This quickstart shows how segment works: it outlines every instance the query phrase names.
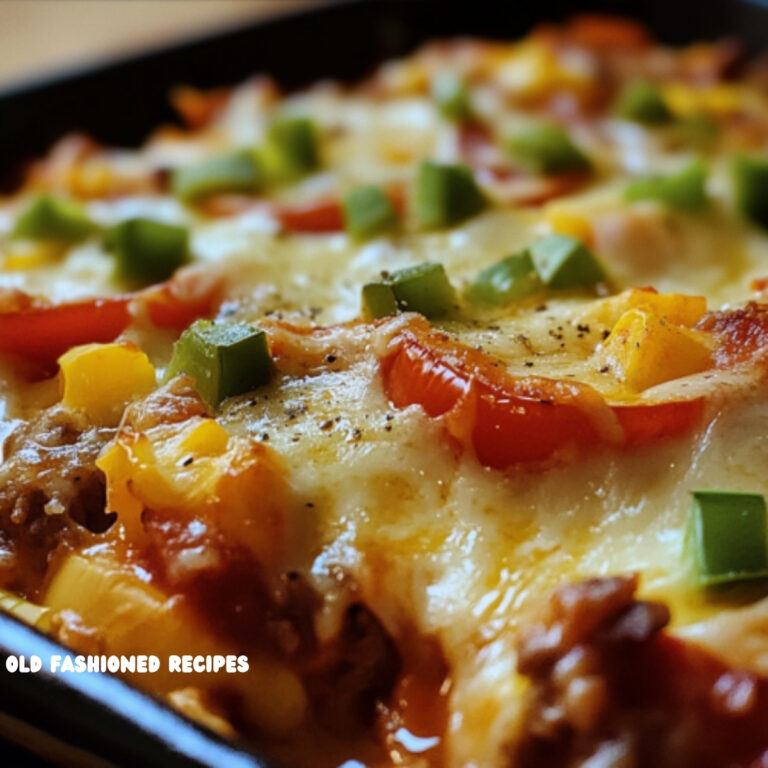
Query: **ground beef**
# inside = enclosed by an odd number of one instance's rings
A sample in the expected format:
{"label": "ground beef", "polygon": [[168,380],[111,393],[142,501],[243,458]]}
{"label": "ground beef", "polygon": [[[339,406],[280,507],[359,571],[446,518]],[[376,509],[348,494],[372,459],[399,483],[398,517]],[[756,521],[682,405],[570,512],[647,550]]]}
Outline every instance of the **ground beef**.
{"label": "ground beef", "polygon": [[400,656],[394,642],[370,609],[355,602],[348,609],[337,634],[327,640],[320,641],[315,632],[315,618],[322,605],[322,597],[301,573],[287,571],[274,591],[267,587],[259,565],[243,552],[223,552],[221,567],[197,574],[185,589],[185,595],[204,621],[218,632],[222,632],[240,648],[257,649],[292,665],[301,677],[308,695],[314,717],[321,726],[336,735],[359,734],[374,724],[377,703],[387,699],[394,686],[401,668]]}
{"label": "ground beef", "polygon": [[400,673],[401,663],[396,646],[374,614],[363,605],[355,604],[350,607],[339,635],[319,651],[312,663],[304,671],[303,678],[315,716],[320,724],[333,733],[341,735],[359,734],[362,728],[373,726],[377,703],[388,698]]}
{"label": "ground beef", "polygon": [[105,513],[105,488],[103,474],[95,467],[95,461],[106,442],[114,436],[114,430],[88,426],[80,417],[59,406],[54,406],[42,412],[38,417],[17,427],[3,444],[3,460],[0,464],[0,530],[4,545],[3,571],[0,575],[4,586],[31,595],[45,574],[50,554],[67,538],[76,537],[80,528],[100,532],[107,529],[114,519]]}
{"label": "ground beef", "polygon": [[57,515],[67,511],[95,472],[95,461],[105,443],[114,436],[115,430],[88,426],[75,414],[59,406],[55,406],[44,411],[36,418],[18,427],[6,440],[4,446],[4,460],[0,467],[0,515],[3,519],[12,518],[14,522],[23,522],[27,516],[41,506],[48,515]]}
{"label": "ground beef", "polygon": [[551,596],[544,618],[520,637],[518,670],[532,680],[524,703],[523,732],[511,750],[510,765],[519,768],[752,768],[768,757],[768,682],[745,670],[732,669],[699,648],[662,631],[669,619],[669,610],[662,604],[635,600],[636,576],[613,578],[594,579],[562,587]]}

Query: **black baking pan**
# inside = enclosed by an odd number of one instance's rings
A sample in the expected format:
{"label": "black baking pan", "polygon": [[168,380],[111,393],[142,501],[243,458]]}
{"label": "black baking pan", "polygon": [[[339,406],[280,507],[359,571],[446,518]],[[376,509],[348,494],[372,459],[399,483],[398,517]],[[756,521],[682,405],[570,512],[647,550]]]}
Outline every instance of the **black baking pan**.
{"label": "black baking pan", "polygon": [[[205,730],[149,696],[108,674],[51,674],[50,656],[67,652],[38,631],[9,616],[0,613],[0,737],[18,743],[14,753],[0,745],[0,765],[54,765],[99,768],[106,766],[139,766],[146,768],[267,768],[267,763],[244,749]],[[23,656],[28,660],[34,655],[42,660],[42,668],[38,673],[7,672],[6,663],[9,656]]]}
{"label": "black baking pan", "polygon": [[24,161],[45,151],[53,141],[72,130],[85,131],[106,144],[136,145],[156,126],[176,119],[167,98],[170,88],[181,83],[204,87],[233,84],[255,73],[268,73],[288,90],[327,77],[345,80],[359,79],[384,59],[404,55],[429,38],[460,35],[507,39],[522,35],[538,22],[560,19],[584,10],[622,14],[644,21],[660,40],[673,44],[732,35],[738,37],[752,55],[768,50],[768,0],[493,0],[347,0],[324,2],[317,0],[306,10],[253,24],[231,31],[77,72],[71,72],[0,91],[0,176],[8,188],[16,178],[13,173]]}
{"label": "black baking pan", "polygon": [[[586,11],[613,13],[633,17],[647,24],[659,40],[673,44],[731,36],[739,38],[752,56],[768,51],[768,0],[608,0],[598,1],[539,0],[535,3],[512,0],[451,2],[447,0],[347,0],[340,2],[317,2],[305,10],[160,50],[0,91],[0,178],[5,188],[12,188],[25,161],[44,152],[57,138],[70,131],[84,131],[107,145],[137,145],[156,125],[176,120],[167,100],[169,88],[181,83],[204,87],[234,84],[257,72],[271,75],[287,90],[324,78],[354,80],[364,76],[382,60],[406,54],[428,39],[457,35],[509,39],[524,35],[532,26]],[[8,655],[35,654],[45,658],[65,651],[39,633],[0,613],[0,766],[36,765],[161,767],[264,768],[268,764],[243,747],[225,741],[110,675],[55,676],[43,674],[11,674],[4,669]]]}

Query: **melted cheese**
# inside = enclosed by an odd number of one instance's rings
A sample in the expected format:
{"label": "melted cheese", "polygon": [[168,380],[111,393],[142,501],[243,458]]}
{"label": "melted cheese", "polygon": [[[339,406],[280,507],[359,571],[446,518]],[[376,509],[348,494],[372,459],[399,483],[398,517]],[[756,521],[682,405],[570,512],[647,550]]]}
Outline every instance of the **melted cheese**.
{"label": "melted cheese", "polygon": [[[301,503],[292,509],[293,523],[312,533],[289,555],[290,565],[306,574],[325,599],[317,622],[320,635],[332,637],[351,596],[336,577],[340,570],[352,576],[364,601],[396,639],[411,630],[438,640],[450,668],[451,684],[444,761],[451,768],[505,765],[504,744],[513,737],[523,683],[515,674],[515,634],[545,594],[565,580],[633,571],[642,573],[642,595],[669,603],[674,627],[727,655],[739,638],[717,643],[723,627],[710,623],[724,605],[690,585],[681,558],[683,528],[692,488],[711,487],[767,492],[768,443],[763,428],[768,412],[761,385],[749,377],[695,376],[661,385],[645,395],[659,400],[701,391],[711,396],[719,409],[702,431],[639,451],[596,451],[579,462],[542,471],[515,469],[502,473],[481,467],[469,452],[460,454],[418,406],[395,410],[383,392],[378,359],[382,340],[341,333],[327,345],[336,362],[280,374],[267,388],[227,401],[216,418],[230,435],[262,443],[280,459],[288,485]],[[712,161],[710,210],[695,214],[674,213],[655,204],[626,205],[621,194],[628,175],[676,168],[686,156],[665,143],[664,135],[606,118],[585,139],[599,156],[600,173],[589,189],[539,209],[494,208],[458,227],[440,233],[420,233],[409,223],[403,233],[359,244],[344,235],[280,235],[276,222],[258,210],[215,222],[197,216],[166,197],[89,203],[90,213],[104,224],[140,213],[192,224],[195,260],[227,278],[227,318],[257,322],[269,315],[324,325],[352,320],[360,315],[360,287],[384,271],[438,260],[460,291],[481,270],[551,229],[556,205],[583,223],[617,288],[653,285],[661,291],[704,295],[712,310],[748,300],[750,280],[768,273],[768,238],[735,216],[724,161]],[[411,182],[416,161],[428,156],[450,161],[458,159],[457,133],[424,98],[406,94],[390,100],[322,87],[287,99],[290,110],[312,115],[327,134],[324,171],[275,194],[282,201],[312,200],[362,183]],[[581,329],[598,299],[586,292],[563,292],[494,311],[462,302],[460,318],[434,324],[503,361],[510,372],[582,381],[609,395],[618,385],[599,370],[592,357],[609,327],[595,322]],[[108,255],[93,241],[73,249],[57,263],[33,269],[0,271],[0,288],[18,288],[56,301],[117,292]],[[264,131],[266,106],[262,91],[242,88],[209,132],[187,139],[163,137],[136,153],[136,161],[158,166],[204,155],[211,148],[257,141]],[[8,374],[0,390],[0,438],[25,411],[18,381]],[[508,106],[493,88],[479,102],[504,130],[525,118],[525,110]],[[134,328],[126,335],[144,348],[161,368],[168,360],[171,338]],[[47,596],[55,608],[72,607],[58,591]],[[735,603],[755,596],[751,590],[734,590],[728,598]],[[10,208],[2,224],[7,232],[14,215]],[[754,620],[765,635],[763,611]],[[523,76],[510,69],[502,82]]]}
{"label": "melted cheese", "polygon": [[[510,733],[520,697],[515,696],[515,632],[547,593],[566,580],[634,571],[642,573],[642,595],[669,603],[676,628],[715,615],[723,606],[690,584],[682,558],[682,542],[691,489],[706,486],[760,491],[766,486],[759,469],[768,458],[768,445],[761,430],[754,429],[768,414],[757,385],[740,385],[738,406],[726,406],[703,432],[678,441],[631,454],[600,453],[578,464],[540,473],[521,470],[504,475],[479,467],[471,456],[457,457],[435,425],[418,407],[392,411],[382,393],[372,359],[338,371],[278,381],[258,398],[231,400],[222,418],[228,430],[266,440],[287,461],[293,485],[312,503],[311,524],[317,526],[317,552],[304,564],[327,596],[339,566],[356,577],[366,601],[396,637],[413,621],[422,633],[439,637],[452,671],[451,722],[448,745],[449,765],[495,764],[502,759],[504,739],[478,739],[479,733]],[[328,610],[339,609],[331,595]]]}

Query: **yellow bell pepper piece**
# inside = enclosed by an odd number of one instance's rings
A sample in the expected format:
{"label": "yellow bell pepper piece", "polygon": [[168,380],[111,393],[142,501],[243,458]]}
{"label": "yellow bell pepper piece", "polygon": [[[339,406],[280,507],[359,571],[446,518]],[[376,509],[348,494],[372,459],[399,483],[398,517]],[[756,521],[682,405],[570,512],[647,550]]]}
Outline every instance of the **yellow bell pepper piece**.
{"label": "yellow bell pepper piece", "polygon": [[698,373],[710,367],[712,363],[710,338],[707,334],[675,324],[653,312],[639,309],[630,309],[621,316],[603,346],[598,356],[630,390],[638,392],[667,381]]}
{"label": "yellow bell pepper piece", "polygon": [[215,420],[195,417],[179,425],[162,425],[135,436],[128,440],[120,438],[105,451],[96,462],[107,478],[108,507],[124,517],[131,517],[141,512],[144,506],[152,508],[196,508],[217,497],[216,486],[227,468],[230,457],[227,453],[229,438],[226,432]]}
{"label": "yellow bell pepper piece", "polygon": [[105,475],[107,483],[107,508],[118,513],[118,520],[129,540],[142,537],[140,518],[143,509],[172,509],[179,516],[207,519],[239,545],[248,547],[261,562],[270,563],[282,557],[294,532],[291,521],[286,518],[283,471],[273,454],[266,446],[241,437],[231,436],[213,418],[193,417],[182,423],[157,426],[140,433],[124,429],[95,462]]}
{"label": "yellow bell pepper piece", "polygon": [[39,241],[18,240],[8,243],[2,263],[5,270],[21,270],[34,269],[50,265],[55,262],[62,256],[66,249],[62,247],[60,243]]}
{"label": "yellow bell pepper piece", "polygon": [[696,87],[680,82],[673,82],[664,87],[662,92],[666,103],[675,114],[682,116],[700,113],[706,113],[716,115],[727,115],[742,111],[752,101],[751,94],[743,88],[728,84],[718,84]]}
{"label": "yellow bell pepper piece", "polygon": [[700,112],[702,99],[699,90],[690,85],[679,82],[674,82],[662,87],[663,100],[676,115],[687,115]]}
{"label": "yellow bell pepper piece", "polygon": [[645,311],[672,325],[677,325],[692,328],[706,312],[706,298],[702,296],[679,294],[661,294],[649,289],[635,288],[596,303],[588,312],[589,320],[612,328],[627,311],[634,309]]}
{"label": "yellow bell pepper piece", "polygon": [[564,61],[546,44],[536,40],[530,40],[507,47],[496,59],[496,76],[502,88],[521,98],[539,98],[561,89],[567,89],[577,93],[585,94],[594,88],[594,72],[590,66],[579,60]]}
{"label": "yellow bell pepper piece", "polygon": [[63,354],[58,360],[61,370],[62,392],[62,403],[69,409],[83,411],[89,420],[104,426],[113,426],[118,423],[127,403],[136,398],[146,395],[156,387],[155,369],[144,352],[132,343],[120,343],[100,344],[95,343],[75,347]]}
{"label": "yellow bell pepper piece", "polygon": [[592,249],[594,246],[593,228],[591,221],[584,215],[560,204],[555,204],[547,207],[545,216],[552,229],[556,233],[576,238]]}
{"label": "yellow bell pepper piece", "polygon": [[397,95],[408,95],[424,93],[429,89],[429,71],[423,62],[416,59],[408,61],[392,62],[384,66],[379,76],[386,90]]}
{"label": "yellow bell pepper piece", "polygon": [[[102,653],[126,655],[155,654],[163,660],[156,674],[128,674],[135,682],[157,693],[168,693],[181,684],[192,684],[204,690],[220,684],[223,673],[203,672],[186,674],[169,672],[168,656],[181,654],[204,655],[237,653],[236,649],[214,634],[188,605],[140,578],[134,573],[105,556],[71,554],[56,568],[45,595],[45,611],[73,611],[86,627],[98,627]],[[292,670],[255,652],[250,652],[248,673],[227,675],[229,684],[243,696],[244,713],[253,724],[273,736],[285,735],[300,724],[306,710],[306,697],[300,681]]]}
{"label": "yellow bell pepper piece", "polygon": [[37,605],[31,602],[17,596],[10,592],[0,589],[0,609],[9,613],[21,620],[44,631],[49,629],[51,620],[50,609],[44,606]]}
{"label": "yellow bell pepper piece", "polygon": [[91,159],[83,163],[74,166],[69,170],[68,179],[68,187],[76,197],[89,198],[104,196],[110,192],[116,179],[116,175],[112,165],[103,159]]}

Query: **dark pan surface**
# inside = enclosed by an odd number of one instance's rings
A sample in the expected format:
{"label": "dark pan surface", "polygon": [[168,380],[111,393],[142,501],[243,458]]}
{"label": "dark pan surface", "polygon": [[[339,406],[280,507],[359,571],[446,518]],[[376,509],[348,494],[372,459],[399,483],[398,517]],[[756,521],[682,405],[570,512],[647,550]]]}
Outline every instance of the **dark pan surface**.
{"label": "dark pan surface", "polygon": [[[405,55],[427,39],[459,35],[511,39],[525,34],[533,25],[590,10],[628,15],[647,23],[659,39],[672,44],[732,35],[741,39],[752,55],[768,52],[768,0],[541,0],[537,2],[468,0],[341,0],[292,15],[79,72],[70,73],[0,92],[0,180],[11,186],[23,161],[42,153],[60,136],[72,130],[87,132],[106,144],[137,145],[156,125],[176,119],[166,99],[170,87],[182,83],[203,87],[234,84],[255,73],[268,73],[289,90],[325,77],[352,80],[362,77],[384,59]],[[167,768],[263,768],[267,765],[109,675],[11,675],[4,670],[8,654],[38,654],[44,658],[64,651],[35,631],[0,613],[0,766],[42,766],[52,759],[61,766],[132,766]],[[38,757],[27,757],[3,740],[14,738],[33,746]]]}
{"label": "dark pan surface", "polygon": [[[101,768],[105,766],[124,766],[148,768],[268,768],[267,764],[252,754],[200,727],[154,699],[111,675],[91,674],[50,674],[50,656],[67,652],[36,630],[0,612],[0,765],[11,767],[16,765],[43,766],[47,764]],[[43,670],[35,674],[6,671],[5,661],[9,655],[40,656]],[[29,747],[35,755],[25,755],[1,740],[12,739]]]}

